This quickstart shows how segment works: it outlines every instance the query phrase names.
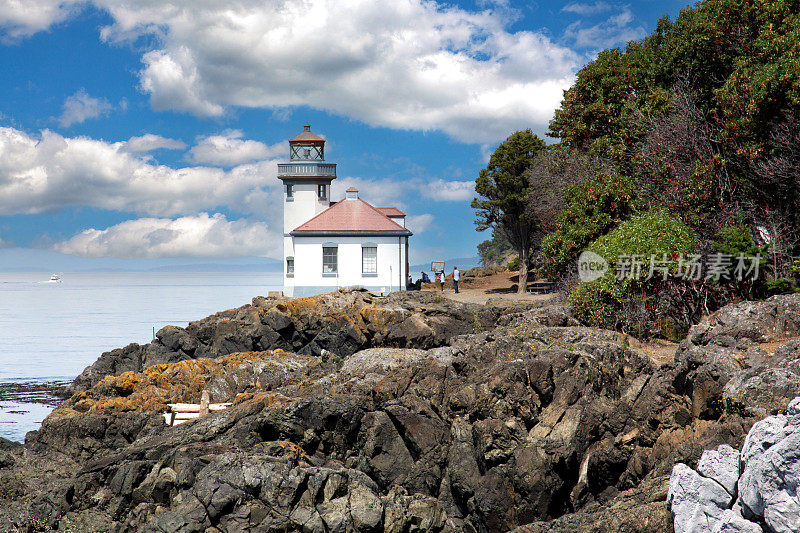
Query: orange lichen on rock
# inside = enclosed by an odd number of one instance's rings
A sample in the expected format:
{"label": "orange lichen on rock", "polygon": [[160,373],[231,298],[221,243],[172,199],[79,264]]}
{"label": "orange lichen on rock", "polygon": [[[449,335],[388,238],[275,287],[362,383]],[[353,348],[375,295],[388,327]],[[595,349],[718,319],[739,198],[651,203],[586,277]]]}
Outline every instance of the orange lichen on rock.
{"label": "orange lichen on rock", "polygon": [[320,303],[319,297],[313,296],[311,297],[291,299],[277,304],[275,308],[282,312],[288,313],[291,316],[296,316],[317,308]]}
{"label": "orange lichen on rock", "polygon": [[365,306],[360,309],[361,318],[366,324],[371,324],[378,329],[383,329],[392,324],[399,323],[404,319],[404,314],[402,311],[390,309],[382,309],[371,306]]}
{"label": "orange lichen on rock", "polygon": [[200,401],[202,392],[208,382],[215,378],[235,370],[245,364],[251,364],[284,366],[288,363],[312,365],[317,363],[314,358],[290,353],[282,350],[260,352],[238,352],[212,359],[206,358],[194,359],[172,363],[153,365],[140,374],[130,371],[117,376],[107,376],[91,389],[76,394],[51,414],[52,417],[78,412],[97,411],[111,411],[116,412],[135,411],[156,412],[165,410],[168,403],[195,403]]}

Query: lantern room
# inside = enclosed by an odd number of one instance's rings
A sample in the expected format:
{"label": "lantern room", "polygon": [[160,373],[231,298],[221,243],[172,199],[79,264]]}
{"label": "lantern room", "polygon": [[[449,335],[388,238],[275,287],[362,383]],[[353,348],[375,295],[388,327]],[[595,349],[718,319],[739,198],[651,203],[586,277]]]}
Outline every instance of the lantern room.
{"label": "lantern room", "polygon": [[290,152],[290,161],[324,161],[324,148],[325,140],[319,136],[311,132],[310,124],[304,124],[304,131],[293,138],[289,140]]}

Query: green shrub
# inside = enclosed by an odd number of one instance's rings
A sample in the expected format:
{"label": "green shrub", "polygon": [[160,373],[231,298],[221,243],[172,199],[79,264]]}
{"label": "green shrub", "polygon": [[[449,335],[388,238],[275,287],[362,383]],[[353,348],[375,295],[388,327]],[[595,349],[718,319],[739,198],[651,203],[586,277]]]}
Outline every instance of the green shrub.
{"label": "green shrub", "polygon": [[769,246],[760,246],[755,243],[752,237],[752,233],[750,227],[746,224],[740,223],[723,227],[717,234],[718,241],[714,245],[715,250],[721,253],[729,255],[735,258],[741,255],[748,256],[762,255],[760,266],[762,269],[766,264],[766,256]]}
{"label": "green shrub", "polygon": [[[635,255],[642,256],[646,261],[652,256],[660,258],[666,255],[668,259],[675,260],[680,254],[687,255],[695,249],[697,242],[697,237],[688,226],[678,219],[663,211],[650,211],[619,224],[618,228],[608,234],[601,237],[589,246],[589,250],[603,257],[611,263],[616,262],[619,256],[624,255],[631,256]],[[644,271],[645,275],[650,271]]]}
{"label": "green shrub", "polygon": [[581,283],[569,294],[568,299],[573,315],[582,322],[597,327],[607,329],[616,329],[618,326],[621,303],[608,292],[602,289],[597,281],[589,283]]}
{"label": "green shrub", "polygon": [[[682,221],[662,211],[650,211],[621,223],[619,227],[592,243],[589,250],[605,258],[612,266],[604,277],[588,283],[581,283],[568,297],[573,312],[579,320],[593,326],[611,329],[620,329],[638,336],[646,336],[655,317],[647,314],[655,314],[659,302],[653,290],[653,284],[661,280],[657,277],[652,280],[645,279],[649,276],[649,260],[650,256],[676,261],[678,256],[690,254],[696,247],[697,237]],[[617,279],[613,265],[621,255],[642,256],[646,265],[636,278]]]}
{"label": "green shrub", "polygon": [[792,265],[791,268],[791,272],[795,280],[800,280],[800,260],[794,260]]}
{"label": "green shrub", "polygon": [[[728,271],[728,278],[724,283],[730,291],[732,296],[745,299],[752,299],[755,294],[778,294],[780,290],[780,284],[773,284],[772,288],[769,287],[770,283],[779,280],[768,280],[765,285],[763,279],[737,279],[736,270],[739,262],[736,258],[741,256],[748,257],[761,256],[758,267],[760,275],[763,277],[764,270],[767,264],[766,256],[768,252],[768,246],[759,246],[754,242],[751,229],[748,225],[740,221],[740,222],[723,227],[717,234],[717,241],[713,244],[716,251],[732,257],[732,263]],[[749,260],[746,265],[750,266]]]}
{"label": "green shrub", "polygon": [[767,296],[771,296],[781,294],[785,294],[794,292],[793,283],[793,279],[781,278],[776,279],[770,279],[765,281],[764,288]]}
{"label": "green shrub", "polygon": [[511,271],[515,271],[519,270],[520,260],[519,262],[519,257],[516,257],[510,261],[507,265],[507,270]]}
{"label": "green shrub", "polygon": [[546,272],[551,275],[560,275],[569,263],[576,259],[579,253],[595,240],[606,233],[621,221],[629,218],[633,212],[636,195],[636,190],[633,180],[627,176],[603,174],[594,179],[567,189],[567,206],[560,215],[555,231],[544,238],[541,245],[542,252],[547,259]]}

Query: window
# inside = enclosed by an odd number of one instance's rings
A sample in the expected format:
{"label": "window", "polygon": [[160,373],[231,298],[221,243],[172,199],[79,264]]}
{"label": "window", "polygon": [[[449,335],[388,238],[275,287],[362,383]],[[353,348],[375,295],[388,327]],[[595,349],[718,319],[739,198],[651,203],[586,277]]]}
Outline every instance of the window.
{"label": "window", "polygon": [[362,273],[367,274],[377,274],[377,247],[364,245],[362,248]]}
{"label": "window", "polygon": [[294,273],[294,258],[292,257],[287,257],[286,260],[286,276],[289,277],[293,277]]}
{"label": "window", "polygon": [[293,184],[286,184],[286,193],[287,201],[293,200]]}
{"label": "window", "polygon": [[324,184],[319,184],[318,187],[318,199],[323,200],[327,198],[327,186]]}
{"label": "window", "polygon": [[337,248],[334,244],[334,246],[323,246],[323,267],[322,274],[337,274]]}
{"label": "window", "polygon": [[311,155],[311,150],[309,149],[305,149],[304,152],[304,156],[306,159],[310,159]]}

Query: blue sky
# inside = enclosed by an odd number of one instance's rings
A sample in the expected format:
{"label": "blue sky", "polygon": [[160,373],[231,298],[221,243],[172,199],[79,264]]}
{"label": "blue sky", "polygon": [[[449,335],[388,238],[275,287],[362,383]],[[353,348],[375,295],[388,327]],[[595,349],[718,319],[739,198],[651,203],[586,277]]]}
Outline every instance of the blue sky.
{"label": "blue sky", "polygon": [[340,164],[333,197],[355,184],[373,205],[395,205],[406,211],[412,232],[412,263],[475,255],[475,245],[489,236],[473,231],[472,182],[496,145],[515,130],[529,128],[541,135],[576,71],[602,48],[618,46],[651,32],[661,15],[677,16],[683,2],[464,1],[459,3],[413,0],[239,1],[115,0],[23,2],[0,0],[0,245],[0,269],[89,267],[138,268],[188,262],[258,264],[259,258],[280,259],[280,191],[274,164],[287,156],[286,140],[300,131],[305,121],[328,140],[327,159]]}

